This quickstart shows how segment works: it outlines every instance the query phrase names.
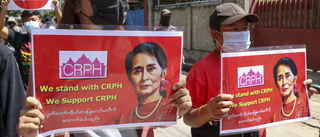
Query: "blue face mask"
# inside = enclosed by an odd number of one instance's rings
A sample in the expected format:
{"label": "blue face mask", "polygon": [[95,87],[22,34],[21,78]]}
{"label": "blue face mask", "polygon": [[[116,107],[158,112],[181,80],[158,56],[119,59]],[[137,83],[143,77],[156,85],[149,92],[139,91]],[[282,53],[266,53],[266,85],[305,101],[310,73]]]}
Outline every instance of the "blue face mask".
{"label": "blue face mask", "polygon": [[28,21],[30,22],[25,22],[23,26],[23,27],[27,32],[31,33],[31,29],[39,29],[40,27],[40,22],[36,21]]}

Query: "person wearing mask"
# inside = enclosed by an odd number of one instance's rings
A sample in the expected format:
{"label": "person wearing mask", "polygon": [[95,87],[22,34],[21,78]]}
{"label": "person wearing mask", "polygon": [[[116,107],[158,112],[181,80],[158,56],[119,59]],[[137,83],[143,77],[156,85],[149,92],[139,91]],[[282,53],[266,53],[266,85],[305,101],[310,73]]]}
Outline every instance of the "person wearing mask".
{"label": "person wearing mask", "polygon": [[53,22],[51,18],[52,17],[47,17],[41,20],[45,23],[42,23],[45,25],[42,25],[41,29],[55,29],[54,23]]}
{"label": "person wearing mask", "polygon": [[17,66],[16,63],[14,55],[8,48],[1,44],[0,45],[0,136],[3,137],[17,137],[16,126],[18,122],[19,118],[19,113],[20,111],[23,107],[24,103],[23,101],[25,97],[25,92],[19,71]]}
{"label": "person wearing mask", "polygon": [[[126,0],[66,0],[64,4],[64,8],[60,22],[57,26],[57,29],[99,29],[104,28],[99,25],[123,25],[125,21],[126,14],[129,8]],[[30,81],[27,93],[28,97],[26,98],[25,105],[20,113],[19,126],[18,124],[19,133],[24,137],[33,137],[37,136],[37,130],[43,127],[44,116],[41,112],[42,108],[40,102],[36,98],[32,97],[32,76],[29,81]],[[61,134],[66,136],[71,135],[76,137],[79,136],[83,136],[126,137],[132,137],[145,136],[150,137],[154,135],[152,129],[144,128],[142,130],[130,129],[113,129],[93,130],[79,131],[71,133],[66,132]],[[169,98],[173,106],[177,107],[179,110],[179,116],[183,115],[188,111],[192,104],[189,92],[185,87],[186,83],[185,80],[181,80],[172,87],[177,92],[172,95]],[[98,5],[106,5],[104,6],[96,6]]]}
{"label": "person wearing mask", "polygon": [[[170,21],[172,13],[171,14],[170,10],[166,9],[163,9],[160,14],[161,14],[160,18],[160,22],[159,25],[154,28],[154,31],[176,31],[176,27],[174,27],[174,26],[170,24]],[[185,58],[182,54],[182,63],[185,64]],[[181,75],[185,78],[187,76],[183,75]]]}
{"label": "person wearing mask", "polygon": [[5,20],[5,15],[7,11],[7,9],[8,1],[1,1],[2,8],[0,12],[0,24],[0,36],[7,40],[14,48],[16,53],[16,58],[19,68],[20,72],[25,88],[26,88],[28,84],[29,68],[31,64],[31,36],[30,38],[31,29],[39,29],[41,24],[41,19],[40,21],[41,16],[39,12],[40,11],[34,10],[35,11],[28,10],[24,10],[21,15],[22,23],[23,23],[23,27],[27,32],[27,34],[22,34],[13,30],[9,29],[8,28],[4,26]]}
{"label": "person wearing mask", "polygon": [[[220,136],[219,130],[220,128],[220,124],[219,119],[224,118],[228,113],[230,107],[233,103],[232,101],[233,97],[228,94],[221,94],[221,50],[224,49],[228,50],[232,49],[237,51],[246,50],[250,45],[250,39],[248,39],[249,32],[247,24],[259,21],[259,17],[254,14],[246,14],[245,11],[234,3],[225,3],[216,7],[216,8],[212,13],[209,19],[209,25],[211,29],[210,33],[213,40],[216,44],[215,50],[199,61],[193,66],[189,72],[187,79],[187,88],[190,92],[192,99],[193,106],[184,116],[184,122],[191,127],[191,133],[193,137],[216,136]],[[265,129],[260,129],[260,131],[255,131],[233,135],[227,135],[224,137],[239,137],[237,136],[253,137],[266,136]],[[237,35],[237,38],[243,38],[243,46],[226,44],[231,40],[226,39],[223,35]],[[307,85],[312,83],[312,80],[307,80],[303,83]],[[317,92],[313,88],[311,92]]]}
{"label": "person wearing mask", "polygon": [[172,13],[171,14],[170,10],[167,9],[163,9],[160,13],[161,14],[160,17],[160,21],[159,25],[154,28],[154,31],[174,31],[177,29],[174,26],[170,24],[170,21]]}
{"label": "person wearing mask", "polygon": [[16,26],[17,23],[14,17],[9,17],[7,23],[9,25],[9,29],[13,30],[20,33],[23,33],[22,27],[21,29],[19,26]]}
{"label": "person wearing mask", "polygon": [[[18,26],[16,26],[16,21],[14,17],[9,17],[7,21],[8,26],[9,26],[8,28],[15,31],[16,32],[20,33],[24,33],[23,29]],[[4,45],[6,45],[14,54],[15,52],[15,51],[14,47],[9,44],[7,40],[5,40]]]}
{"label": "person wearing mask", "polygon": [[[2,8],[0,12],[0,36],[9,42],[10,45],[14,47],[16,55],[16,59],[19,67],[20,73],[25,87],[26,89],[28,84],[29,68],[31,64],[31,39],[30,35],[31,33],[31,29],[39,29],[42,24],[41,19],[41,15],[39,11],[37,10],[24,10],[21,15],[22,22],[23,24],[23,28],[28,32],[25,34],[23,34],[10,29],[9,29],[3,25],[5,25],[5,16],[8,9],[7,10],[8,3],[9,5],[10,0],[2,0],[1,3]],[[58,5],[54,7],[58,8]],[[60,9],[56,9],[54,10],[58,10]]]}
{"label": "person wearing mask", "polygon": [[24,10],[21,15],[22,23],[23,23],[23,27],[27,32],[27,34],[22,34],[13,30],[9,29],[4,26],[5,16],[7,9],[8,1],[1,1],[2,8],[0,12],[0,24],[0,36],[7,40],[11,46],[12,45],[15,49],[16,55],[16,59],[19,66],[20,73],[25,87],[26,88],[28,84],[29,68],[31,64],[31,36],[30,38],[31,29],[36,29],[40,28],[41,22],[40,18],[41,16],[39,12],[40,11],[35,10],[35,11]]}

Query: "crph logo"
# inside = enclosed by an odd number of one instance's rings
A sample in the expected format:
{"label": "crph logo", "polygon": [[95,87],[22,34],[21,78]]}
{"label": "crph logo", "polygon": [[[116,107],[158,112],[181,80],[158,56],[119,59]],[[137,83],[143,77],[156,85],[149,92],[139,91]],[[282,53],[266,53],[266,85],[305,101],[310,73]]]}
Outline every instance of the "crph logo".
{"label": "crph logo", "polygon": [[261,85],[265,84],[264,83],[264,66],[262,65],[258,66],[242,67],[240,67],[238,69],[238,88],[247,87]]}
{"label": "crph logo", "polygon": [[92,78],[106,78],[107,76],[107,51],[59,51],[59,66],[60,66],[59,70],[60,75],[60,79],[71,79]]}

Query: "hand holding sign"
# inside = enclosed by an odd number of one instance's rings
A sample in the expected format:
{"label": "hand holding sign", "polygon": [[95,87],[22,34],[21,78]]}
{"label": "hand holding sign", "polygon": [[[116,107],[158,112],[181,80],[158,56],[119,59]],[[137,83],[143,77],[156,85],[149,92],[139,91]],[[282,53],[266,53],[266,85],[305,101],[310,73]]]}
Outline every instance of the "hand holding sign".
{"label": "hand holding sign", "polygon": [[228,113],[230,109],[230,106],[234,103],[230,100],[233,99],[233,96],[228,94],[221,94],[215,97],[210,99],[209,103],[203,108],[206,109],[208,113],[206,114],[208,115],[212,118],[216,119],[220,119],[225,117]]}
{"label": "hand holding sign", "polygon": [[24,107],[20,112],[19,126],[18,127],[21,135],[25,137],[35,137],[37,134],[37,130],[41,128],[42,128],[42,124],[44,121],[44,117],[42,113],[41,114],[40,109],[42,109],[42,107],[39,101],[32,97],[28,97],[25,102],[25,106]]}
{"label": "hand holding sign", "polygon": [[315,92],[315,94],[319,94],[320,92],[320,86],[315,84],[312,84],[313,80],[312,82],[312,79],[308,79],[304,81],[303,84],[307,86],[308,90],[308,95],[309,99]]}
{"label": "hand holding sign", "polygon": [[52,3],[55,4],[53,5],[58,7],[59,5],[59,1],[57,0],[52,0]]}
{"label": "hand holding sign", "polygon": [[186,113],[188,112],[188,111],[191,107],[192,106],[191,97],[189,94],[189,91],[185,88],[186,84],[186,82],[185,80],[181,80],[173,86],[173,90],[178,90],[177,92],[169,97],[169,101],[171,102],[171,106],[173,106],[173,105],[179,109],[178,114],[178,116],[182,116]]}
{"label": "hand holding sign", "polygon": [[2,0],[1,3],[2,9],[7,9],[8,3],[9,5],[9,0]]}

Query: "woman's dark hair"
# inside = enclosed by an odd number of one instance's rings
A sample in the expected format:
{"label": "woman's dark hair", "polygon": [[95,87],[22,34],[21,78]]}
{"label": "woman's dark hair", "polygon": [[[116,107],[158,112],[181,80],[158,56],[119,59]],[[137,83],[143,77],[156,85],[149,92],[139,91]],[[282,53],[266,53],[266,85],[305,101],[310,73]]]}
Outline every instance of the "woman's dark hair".
{"label": "woman's dark hair", "polygon": [[[94,20],[99,20],[98,24],[95,23],[95,25],[122,25],[124,24],[127,13],[129,9],[129,4],[128,6],[127,0],[92,0],[90,1],[92,10],[94,15],[93,14]],[[59,29],[68,29],[72,26],[73,29],[77,29],[81,28],[80,21],[78,14],[75,12],[76,8],[80,8],[76,5],[80,4],[80,0],[66,0],[64,4],[62,15],[62,17],[57,27]],[[106,27],[104,26],[100,26],[102,30],[103,29],[110,29],[114,30],[115,29],[119,29],[119,26],[110,26]],[[80,11],[80,13],[81,13],[86,16],[92,21],[91,17],[89,17]],[[106,14],[107,16],[106,17],[102,14]],[[94,16],[95,15],[99,16],[98,18]],[[101,12],[103,13],[98,13]],[[105,21],[100,21],[103,20]]]}
{"label": "woman's dark hair", "polygon": [[[126,57],[125,61],[125,65],[128,79],[132,84],[131,78],[133,58],[139,53],[145,53],[149,54],[153,56],[157,59],[157,61],[162,69],[162,73],[163,72],[166,70],[167,66],[167,59],[166,55],[164,51],[160,46],[155,43],[151,42],[146,42],[138,45],[132,50],[134,51],[129,52]],[[165,97],[166,96],[166,92],[162,93],[160,92],[163,97]],[[163,95],[164,93],[165,95]]]}
{"label": "woman's dark hair", "polygon": [[60,21],[59,23],[58,21],[58,24],[57,28],[62,29],[68,29],[68,25],[65,24],[71,24],[69,25],[76,24],[80,24],[80,21],[78,15],[74,11],[77,5],[77,3],[80,3],[80,0],[66,0],[64,4],[62,15],[63,15]]}
{"label": "woman's dark hair", "polygon": [[[284,65],[288,66],[291,70],[295,78],[297,75],[297,69],[296,65],[292,59],[287,57],[285,57],[280,59],[279,59],[276,65],[274,66],[273,71],[274,81],[277,87],[279,88],[277,82],[277,70],[280,65]],[[298,97],[299,97],[298,92],[297,92],[294,94]]]}

